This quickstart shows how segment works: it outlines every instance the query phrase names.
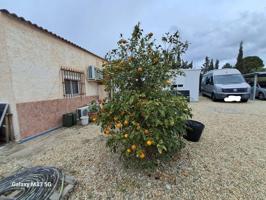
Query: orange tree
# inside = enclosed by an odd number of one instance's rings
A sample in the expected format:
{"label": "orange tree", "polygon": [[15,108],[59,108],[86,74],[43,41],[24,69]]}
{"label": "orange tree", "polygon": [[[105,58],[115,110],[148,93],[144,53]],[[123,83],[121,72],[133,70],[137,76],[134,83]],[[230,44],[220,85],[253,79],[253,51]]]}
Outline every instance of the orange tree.
{"label": "orange tree", "polygon": [[183,147],[182,136],[185,130],[185,120],[191,116],[191,111],[184,97],[172,95],[169,89],[171,78],[180,73],[180,55],[184,53],[187,48],[187,44],[180,41],[179,33],[171,34],[168,33],[163,36],[160,44],[157,44],[152,33],[144,34],[139,24],[135,26],[130,39],[124,39],[122,35],[118,43],[118,48],[111,51],[106,55],[107,62],[104,65],[104,74],[106,89],[111,93],[111,97],[109,101],[105,102],[98,116],[98,122],[103,129],[104,134],[108,136],[107,145],[111,147],[115,152],[120,152],[124,160],[131,161],[135,163],[156,163],[159,159],[168,157],[172,155]]}

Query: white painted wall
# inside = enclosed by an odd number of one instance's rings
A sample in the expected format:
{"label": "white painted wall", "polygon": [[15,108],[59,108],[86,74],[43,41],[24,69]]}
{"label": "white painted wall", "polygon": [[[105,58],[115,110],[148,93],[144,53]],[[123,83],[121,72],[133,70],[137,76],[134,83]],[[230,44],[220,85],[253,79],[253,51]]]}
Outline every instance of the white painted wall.
{"label": "white painted wall", "polygon": [[178,76],[174,78],[173,83],[174,84],[179,85],[183,85],[183,87],[177,87],[178,90],[189,90],[190,92],[190,101],[198,101],[199,97],[199,87],[200,69],[183,69],[184,75],[185,76]]}
{"label": "white painted wall", "polygon": [[12,73],[11,68],[9,62],[7,48],[7,42],[6,37],[8,33],[7,34],[6,29],[7,19],[2,15],[4,14],[0,13],[0,26],[1,24],[0,33],[0,102],[2,102],[9,103],[10,107],[10,111],[13,115],[13,124],[14,132],[17,133],[19,132],[19,127],[18,123],[17,114],[16,104],[15,97],[13,89],[13,84]]}

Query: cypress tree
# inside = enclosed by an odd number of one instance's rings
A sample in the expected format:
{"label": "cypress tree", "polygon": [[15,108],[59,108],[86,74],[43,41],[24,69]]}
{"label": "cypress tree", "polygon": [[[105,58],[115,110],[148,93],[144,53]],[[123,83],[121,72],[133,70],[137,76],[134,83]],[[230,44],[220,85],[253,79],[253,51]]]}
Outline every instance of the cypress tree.
{"label": "cypress tree", "polygon": [[237,69],[241,72],[244,72],[243,65],[243,40],[242,42],[241,40],[238,54],[237,59],[237,61],[235,65],[236,69]]}
{"label": "cypress tree", "polygon": [[219,61],[218,58],[215,62],[215,66],[214,67],[215,69],[219,69]]}

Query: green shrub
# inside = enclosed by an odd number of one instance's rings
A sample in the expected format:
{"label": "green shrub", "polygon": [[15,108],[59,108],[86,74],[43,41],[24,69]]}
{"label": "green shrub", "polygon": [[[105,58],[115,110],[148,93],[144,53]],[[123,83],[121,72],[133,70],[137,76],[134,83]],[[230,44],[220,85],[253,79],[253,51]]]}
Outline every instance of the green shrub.
{"label": "green shrub", "polygon": [[89,112],[94,113],[99,111],[100,109],[99,105],[98,104],[94,99],[89,105]]}

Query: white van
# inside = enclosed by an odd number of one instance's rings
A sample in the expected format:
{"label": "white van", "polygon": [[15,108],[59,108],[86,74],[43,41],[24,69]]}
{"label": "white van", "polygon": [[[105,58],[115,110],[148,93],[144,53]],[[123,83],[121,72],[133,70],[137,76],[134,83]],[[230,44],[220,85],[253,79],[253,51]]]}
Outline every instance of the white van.
{"label": "white van", "polygon": [[201,84],[201,89],[202,95],[205,95],[211,97],[213,101],[218,100],[222,100],[230,96],[236,96],[240,97],[242,102],[247,102],[250,97],[250,86],[245,80],[240,72],[236,69],[219,69],[217,70],[213,70],[208,72],[204,75],[203,76]]}

